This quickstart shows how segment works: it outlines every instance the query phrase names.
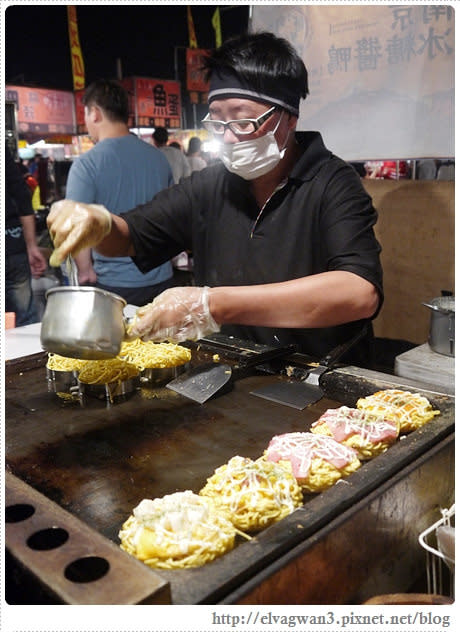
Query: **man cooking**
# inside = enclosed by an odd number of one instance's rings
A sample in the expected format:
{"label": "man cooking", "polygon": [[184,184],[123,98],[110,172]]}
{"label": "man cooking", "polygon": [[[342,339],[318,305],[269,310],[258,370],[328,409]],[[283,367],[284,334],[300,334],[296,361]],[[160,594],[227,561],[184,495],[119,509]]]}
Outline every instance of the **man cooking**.
{"label": "man cooking", "polygon": [[[196,287],[170,288],[139,310],[132,332],[145,340],[177,342],[199,338],[221,329],[223,333],[269,345],[296,343],[301,351],[320,358],[337,345],[346,341],[377,314],[383,300],[382,273],[379,257],[380,247],[372,231],[377,215],[355,169],[331,153],[324,145],[319,132],[296,132],[300,100],[308,95],[308,74],[303,62],[288,42],[269,33],[254,33],[229,40],[204,60],[210,82],[208,114],[202,124],[221,142],[221,162],[198,172],[179,184],[158,194],[152,201],[117,217],[103,207],[64,200],[53,205],[47,221],[56,249],[52,258],[56,263],[90,245],[106,256],[131,256],[141,271],[150,270],[185,250],[193,251]],[[369,336],[344,359],[365,366],[370,365]]]}

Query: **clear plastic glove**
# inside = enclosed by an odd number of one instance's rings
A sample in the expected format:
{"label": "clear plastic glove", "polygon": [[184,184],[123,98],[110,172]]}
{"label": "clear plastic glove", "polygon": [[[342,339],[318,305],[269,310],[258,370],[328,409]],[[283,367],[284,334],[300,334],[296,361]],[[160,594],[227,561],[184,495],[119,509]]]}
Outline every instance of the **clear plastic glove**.
{"label": "clear plastic glove", "polygon": [[110,213],[103,205],[85,204],[65,199],[54,203],[47,218],[47,222],[51,238],[55,247],[50,259],[50,266],[58,266],[69,254],[73,255],[88,247],[96,246],[111,230],[112,220]]}
{"label": "clear plastic glove", "polygon": [[219,331],[220,327],[215,321],[210,312],[208,300],[208,287],[200,287],[187,286],[167,289],[153,300],[153,302],[140,308],[137,312],[129,329],[129,335],[140,337],[143,341],[152,340],[157,342],[168,341],[174,343],[178,343],[188,340],[197,340],[214,332]]}

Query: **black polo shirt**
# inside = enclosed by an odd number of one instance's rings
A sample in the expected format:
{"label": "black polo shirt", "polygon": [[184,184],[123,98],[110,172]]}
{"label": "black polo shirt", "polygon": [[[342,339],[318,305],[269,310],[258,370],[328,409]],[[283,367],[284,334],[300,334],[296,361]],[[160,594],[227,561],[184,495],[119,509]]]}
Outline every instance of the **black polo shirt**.
{"label": "black polo shirt", "polygon": [[[331,153],[324,145],[319,132],[308,132],[295,134],[303,152],[284,186],[273,195],[261,211],[245,180],[229,172],[220,163],[193,174],[179,184],[156,195],[152,201],[122,215],[128,224],[136,254],[133,259],[141,271],[147,271],[187,249],[193,251],[195,284],[212,286],[261,284],[285,281],[331,270],[344,270],[355,273],[374,284],[383,300],[382,271],[379,258],[380,247],[372,230],[378,216],[354,168]],[[352,336],[363,323],[354,322],[336,327],[321,329],[282,329],[229,325],[222,327],[222,332],[269,345],[297,343],[302,351],[319,358]],[[369,367],[367,345],[361,344],[343,360]]]}
{"label": "black polo shirt", "polygon": [[31,199],[31,195],[28,187],[18,167],[15,163],[12,155],[7,145],[5,145],[5,212],[5,251],[8,256],[27,252],[26,244],[23,232],[23,228],[20,217],[28,215],[34,215]]}

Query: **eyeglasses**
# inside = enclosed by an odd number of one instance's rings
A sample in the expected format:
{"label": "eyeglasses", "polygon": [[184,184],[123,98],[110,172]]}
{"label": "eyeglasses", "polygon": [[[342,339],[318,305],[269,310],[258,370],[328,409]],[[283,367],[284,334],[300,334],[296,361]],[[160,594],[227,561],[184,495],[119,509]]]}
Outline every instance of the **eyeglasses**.
{"label": "eyeglasses", "polygon": [[255,119],[245,119],[231,120],[226,122],[217,120],[211,120],[209,112],[207,115],[201,122],[206,130],[216,135],[223,135],[227,127],[236,135],[248,135],[253,133],[259,129],[266,120],[273,114],[277,107],[273,106],[259,117]]}

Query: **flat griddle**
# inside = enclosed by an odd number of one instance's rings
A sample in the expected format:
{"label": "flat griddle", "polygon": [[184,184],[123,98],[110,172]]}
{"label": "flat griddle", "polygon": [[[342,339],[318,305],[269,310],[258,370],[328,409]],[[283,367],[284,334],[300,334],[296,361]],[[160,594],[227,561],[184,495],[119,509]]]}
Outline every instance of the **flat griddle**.
{"label": "flat griddle", "polygon": [[[416,389],[414,384],[389,375],[346,367],[329,372],[323,379],[324,399],[301,411],[251,396],[250,392],[268,383],[286,379],[286,366],[262,367],[260,372],[237,382],[233,391],[203,405],[192,402],[163,387],[148,393],[140,391],[109,408],[99,401],[88,401],[86,405],[67,404],[46,390],[45,353],[20,360],[6,363],[6,464],[7,470],[110,541],[117,544],[119,528],[140,500],[188,489],[198,492],[215,469],[236,455],[258,458],[274,434],[305,430],[328,408],[355,404],[357,399],[382,388],[396,388],[407,383],[407,388],[425,394],[442,413],[435,421],[413,433],[349,477],[346,482],[318,495],[306,496],[304,506],[280,522],[266,529],[248,542],[241,540],[233,551],[201,568],[176,571],[152,571],[170,583],[172,604],[217,603],[243,583],[248,581],[376,489],[454,431],[454,398],[439,392]],[[208,361],[216,352],[208,342],[193,350],[193,364]],[[227,349],[220,345],[217,350],[223,360],[237,362],[240,351],[231,340]],[[297,364],[312,360],[300,357]],[[259,349],[244,349],[246,355]]]}

